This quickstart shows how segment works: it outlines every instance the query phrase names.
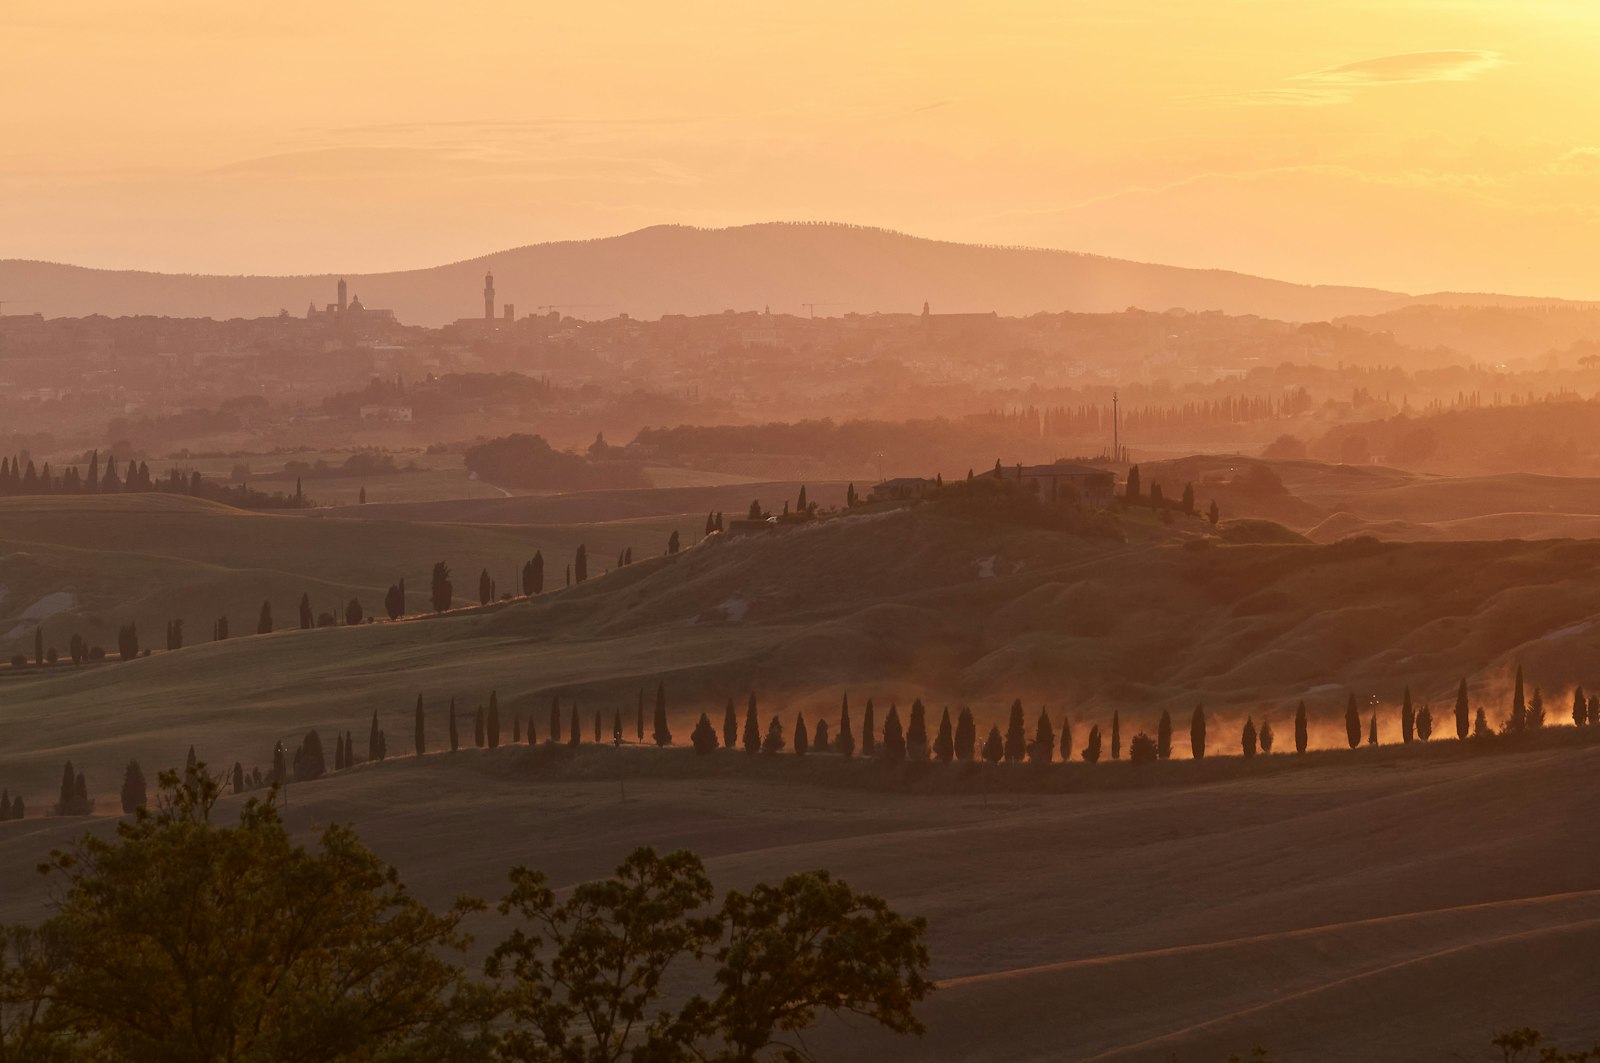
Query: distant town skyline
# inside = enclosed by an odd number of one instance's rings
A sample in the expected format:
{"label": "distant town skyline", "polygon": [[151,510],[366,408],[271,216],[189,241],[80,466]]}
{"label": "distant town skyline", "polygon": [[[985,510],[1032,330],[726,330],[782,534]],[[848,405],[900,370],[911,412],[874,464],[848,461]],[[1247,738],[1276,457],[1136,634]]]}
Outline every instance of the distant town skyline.
{"label": "distant town skyline", "polygon": [[284,3],[259,10],[174,0],[133,8],[111,0],[12,0],[0,14],[0,133],[0,255],[112,268],[227,274],[363,273],[424,267],[542,241],[605,237],[659,223],[723,226],[775,220],[839,220],[957,241],[1048,247],[1315,283],[1600,298],[1591,244],[1600,216],[1600,115],[1586,103],[1600,86],[1591,56],[1600,36],[1600,7],[1577,0],[1333,0],[1317,5],[1133,0],[1121,5],[1013,0],[984,4],[819,1],[802,8],[743,8],[702,0],[667,6],[628,2],[592,9],[485,3]]}

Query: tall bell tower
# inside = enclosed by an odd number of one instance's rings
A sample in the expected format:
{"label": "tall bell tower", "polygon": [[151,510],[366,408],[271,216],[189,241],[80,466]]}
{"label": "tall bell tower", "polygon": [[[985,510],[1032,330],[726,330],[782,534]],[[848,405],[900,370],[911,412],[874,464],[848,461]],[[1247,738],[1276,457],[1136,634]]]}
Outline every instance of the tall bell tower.
{"label": "tall bell tower", "polygon": [[487,272],[485,277],[484,298],[484,314],[485,320],[490,321],[494,320],[495,295],[494,282],[492,272]]}

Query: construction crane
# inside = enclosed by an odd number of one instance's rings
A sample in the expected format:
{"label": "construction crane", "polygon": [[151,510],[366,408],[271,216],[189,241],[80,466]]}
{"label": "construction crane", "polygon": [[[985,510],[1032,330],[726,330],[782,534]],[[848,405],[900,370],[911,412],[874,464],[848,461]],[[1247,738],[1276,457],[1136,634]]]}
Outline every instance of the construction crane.
{"label": "construction crane", "polygon": [[820,306],[825,307],[835,306],[840,304],[833,302],[803,302],[800,305],[808,310],[808,318],[815,318],[815,309]]}

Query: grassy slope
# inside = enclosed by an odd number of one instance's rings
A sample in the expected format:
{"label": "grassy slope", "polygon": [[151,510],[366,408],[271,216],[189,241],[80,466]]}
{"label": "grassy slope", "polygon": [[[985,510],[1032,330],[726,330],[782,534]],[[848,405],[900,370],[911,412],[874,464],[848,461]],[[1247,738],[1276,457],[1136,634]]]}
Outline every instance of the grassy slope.
{"label": "grassy slope", "polygon": [[[949,983],[926,1008],[930,1040],[904,1043],[874,1036],[860,1023],[826,1032],[812,1043],[828,1059],[1216,1060],[1260,1042],[1292,1060],[1479,1058],[1492,1032],[1523,1021],[1567,1037],[1600,1035],[1589,1006],[1600,939],[1600,849],[1575,844],[1600,793],[1600,746],[1564,744],[1493,757],[1395,759],[1356,755],[1291,762],[1286,770],[1205,785],[980,797],[797,785],[824,764],[722,753],[708,762],[688,753],[595,750],[559,768],[521,748],[397,760],[291,788],[289,818],[296,830],[347,820],[432,904],[462,892],[496,896],[512,862],[543,867],[559,887],[604,874],[634,844],[701,851],[720,886],[740,886],[819,866],[929,919],[936,974]],[[36,916],[44,894],[31,865],[81,830],[81,820],[0,824],[0,919]],[[625,798],[614,777],[618,764],[628,776]]]}
{"label": "grassy slope", "polygon": [[[478,572],[487,566],[502,592],[514,591],[521,564],[539,548],[546,557],[546,586],[559,584],[579,542],[589,545],[592,572],[613,566],[617,552],[632,545],[637,557],[659,552],[673,529],[690,541],[701,531],[699,522],[660,515],[612,523],[485,527],[381,520],[349,520],[310,514],[253,513],[179,496],[136,495],[93,498],[12,498],[0,502],[0,637],[13,629],[26,607],[48,594],[65,590],[79,600],[76,611],[45,622],[46,642],[64,651],[72,631],[113,647],[117,625],[137,620],[146,645],[159,646],[167,619],[185,617],[189,644],[209,639],[213,619],[228,614],[233,635],[254,632],[261,601],[272,600],[277,625],[294,625],[300,594],[310,593],[317,611],[331,611],[355,595],[368,613],[381,612],[386,587],[401,576],[407,581],[410,609],[424,609],[432,564],[441,558],[451,563],[458,602],[476,601]],[[2,650],[31,653],[33,638],[30,624]]]}

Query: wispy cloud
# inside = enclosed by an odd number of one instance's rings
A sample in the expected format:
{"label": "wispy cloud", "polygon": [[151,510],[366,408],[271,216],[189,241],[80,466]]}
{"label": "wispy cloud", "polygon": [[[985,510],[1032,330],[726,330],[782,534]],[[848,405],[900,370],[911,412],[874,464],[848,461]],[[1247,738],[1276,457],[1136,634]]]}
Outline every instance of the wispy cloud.
{"label": "wispy cloud", "polygon": [[1189,99],[1243,105],[1324,106],[1349,102],[1362,90],[1391,85],[1433,82],[1458,82],[1472,80],[1503,64],[1503,56],[1497,52],[1480,50],[1441,50],[1375,57],[1295,75],[1279,86],[1223,95]]}

